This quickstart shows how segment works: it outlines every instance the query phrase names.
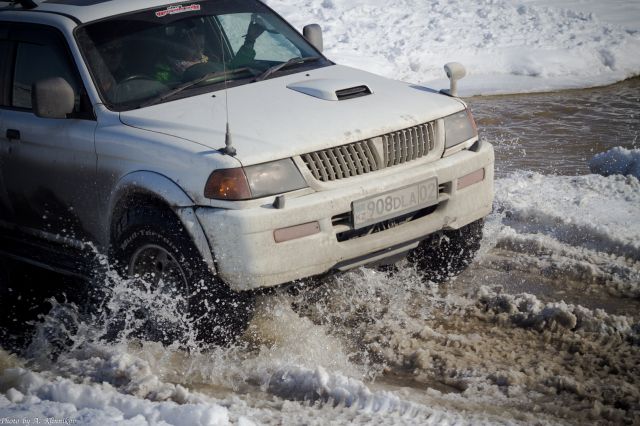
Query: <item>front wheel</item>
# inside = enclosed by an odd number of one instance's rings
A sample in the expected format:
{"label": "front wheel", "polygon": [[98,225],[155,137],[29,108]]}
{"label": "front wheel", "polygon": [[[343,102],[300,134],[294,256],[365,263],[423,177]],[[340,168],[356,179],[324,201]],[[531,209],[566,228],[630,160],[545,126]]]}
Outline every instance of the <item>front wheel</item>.
{"label": "front wheel", "polygon": [[443,282],[458,275],[468,267],[479,249],[483,230],[484,220],[480,219],[457,230],[439,232],[432,235],[427,239],[422,241],[418,247],[409,253],[408,259],[418,267],[427,279],[434,282]]}
{"label": "front wheel", "polygon": [[126,276],[132,278],[130,299],[124,305],[131,305],[119,314],[121,327],[126,327],[136,335],[146,339],[167,343],[184,340],[186,334],[190,329],[195,331],[197,340],[212,343],[228,343],[244,332],[253,312],[253,298],[251,294],[234,292],[210,272],[182,225],[172,212],[156,207],[137,207],[127,212],[122,219],[114,250],[115,257]]}

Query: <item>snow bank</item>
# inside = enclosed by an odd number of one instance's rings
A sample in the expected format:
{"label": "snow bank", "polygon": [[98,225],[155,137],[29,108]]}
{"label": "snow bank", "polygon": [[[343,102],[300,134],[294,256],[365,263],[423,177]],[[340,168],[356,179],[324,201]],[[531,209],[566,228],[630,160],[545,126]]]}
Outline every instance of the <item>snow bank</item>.
{"label": "snow bank", "polygon": [[[430,85],[435,88],[449,87],[442,69],[444,62],[460,61],[467,67],[468,76],[459,86],[462,95],[528,92],[588,87],[609,84],[640,74],[640,10],[632,0],[602,4],[594,1],[571,3],[572,9],[559,7],[556,2],[539,5],[534,1],[497,0],[489,2],[482,0],[397,0],[392,4],[379,0],[353,2],[346,0],[304,0],[300,2],[285,0],[268,0],[268,4],[300,29],[308,23],[318,23],[323,27],[326,55],[339,63],[364,69],[393,78]],[[608,19],[626,16],[624,23],[630,25],[635,21],[636,25],[632,28],[601,22],[600,14]]]}
{"label": "snow bank", "polygon": [[[640,30],[640,20],[637,19],[640,14],[640,3],[636,1],[622,0],[608,0],[604,2],[584,0],[561,0],[562,7],[570,10],[574,10],[596,15],[602,21],[615,24],[631,32]],[[521,0],[522,3],[526,4],[542,6],[558,6],[558,0]]]}
{"label": "snow bank", "polygon": [[[192,392],[181,385],[165,382],[148,362],[126,351],[126,346],[107,346],[87,341],[67,352],[61,353],[50,365],[42,365],[32,359],[30,369],[14,356],[0,350],[0,414],[6,418],[38,418],[44,423],[45,419],[65,420],[79,424],[98,425],[121,423],[136,425],[159,424],[224,425],[229,423],[228,409],[204,395]],[[36,370],[45,367],[41,373]]]}
{"label": "snow bank", "polygon": [[628,149],[621,147],[616,147],[608,151],[595,155],[589,163],[589,167],[592,173],[600,174],[606,176],[617,174],[624,175],[632,175],[640,180],[640,149]]}
{"label": "snow bank", "polygon": [[637,219],[640,215],[640,182],[634,177],[613,176],[609,177],[594,175],[570,177],[566,176],[547,176],[536,173],[518,172],[496,182],[496,209],[505,215],[503,222],[521,234],[542,234],[551,236],[558,240],[576,247],[582,247],[640,260],[640,223]]}
{"label": "snow bank", "polygon": [[573,279],[580,282],[602,284],[616,294],[631,297],[640,296],[640,189],[640,182],[635,177],[590,175],[574,177],[560,176],[546,176],[535,173],[518,172],[496,182],[495,213],[488,219],[494,231],[488,239],[499,247],[521,254],[510,260],[514,265],[560,279]]}
{"label": "snow bank", "polygon": [[5,369],[0,378],[0,389],[6,396],[0,396],[0,409],[4,418],[38,418],[44,423],[44,419],[65,420],[81,424],[96,425],[123,423],[134,425],[161,424],[217,425],[227,425],[229,421],[227,409],[221,406],[209,403],[189,404],[180,404],[170,401],[156,402],[120,393],[109,384],[77,384],[68,379],[59,378],[49,379],[41,374],[21,368]]}

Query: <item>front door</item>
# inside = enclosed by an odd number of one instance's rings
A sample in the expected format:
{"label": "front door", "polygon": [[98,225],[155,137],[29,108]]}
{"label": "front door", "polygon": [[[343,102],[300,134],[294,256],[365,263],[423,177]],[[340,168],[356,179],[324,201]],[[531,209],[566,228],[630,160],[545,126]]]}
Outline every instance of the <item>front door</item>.
{"label": "front door", "polygon": [[[3,149],[0,182],[4,187],[13,215],[13,221],[20,229],[48,237],[64,237],[79,241],[94,239],[85,230],[91,229],[96,205],[95,185],[96,157],[94,139],[96,123],[83,97],[83,86],[65,38],[57,29],[43,25],[12,23],[9,28],[9,41],[11,52],[11,76],[1,114],[0,143]],[[64,78],[73,88],[76,94],[76,111],[65,119],[47,119],[37,117],[32,111],[31,91],[33,83],[41,79],[55,76]]]}

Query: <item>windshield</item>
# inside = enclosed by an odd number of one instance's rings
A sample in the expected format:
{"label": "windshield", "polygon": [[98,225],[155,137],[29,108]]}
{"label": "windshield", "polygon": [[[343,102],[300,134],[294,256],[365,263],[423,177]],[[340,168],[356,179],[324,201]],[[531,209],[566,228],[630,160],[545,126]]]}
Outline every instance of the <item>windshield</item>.
{"label": "windshield", "polygon": [[[111,109],[124,110],[165,101],[190,94],[219,89],[228,86],[251,83],[258,77],[272,76],[332,64],[325,59],[299,34],[267,7],[255,0],[221,0],[186,3],[119,16],[80,27],[75,35],[103,99]],[[294,58],[308,59],[295,62]],[[284,67],[277,66],[286,63]]]}

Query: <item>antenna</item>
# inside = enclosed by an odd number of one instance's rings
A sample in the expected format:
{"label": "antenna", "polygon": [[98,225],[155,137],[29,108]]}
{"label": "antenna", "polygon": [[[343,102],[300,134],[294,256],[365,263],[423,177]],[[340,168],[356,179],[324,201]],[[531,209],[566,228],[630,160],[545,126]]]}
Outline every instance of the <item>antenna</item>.
{"label": "antenna", "polygon": [[232,146],[232,141],[228,117],[228,111],[227,114],[227,121],[226,125],[225,142],[225,146],[221,151],[226,154],[231,156],[235,156],[237,153],[236,149]]}
{"label": "antenna", "polygon": [[231,156],[235,156],[237,153],[236,149],[233,147],[231,134],[230,129],[229,110],[228,91],[227,72],[225,52],[224,35],[223,31],[217,19],[215,20],[218,30],[221,48],[223,66],[224,80],[225,102],[226,123],[225,142],[225,146],[219,151],[225,154]]}

